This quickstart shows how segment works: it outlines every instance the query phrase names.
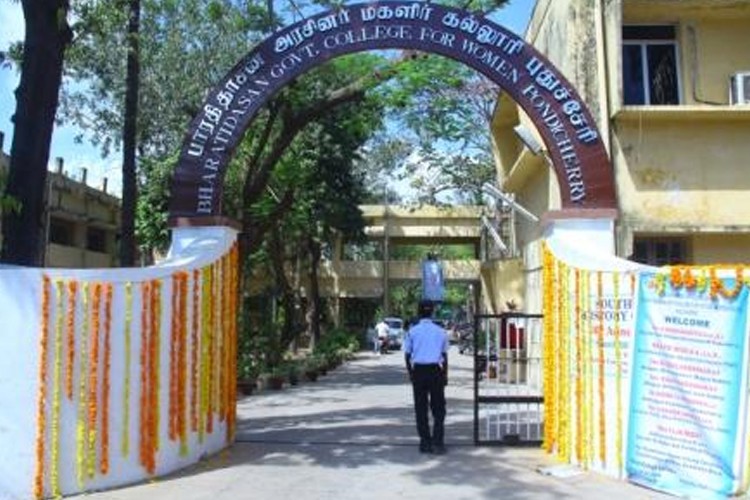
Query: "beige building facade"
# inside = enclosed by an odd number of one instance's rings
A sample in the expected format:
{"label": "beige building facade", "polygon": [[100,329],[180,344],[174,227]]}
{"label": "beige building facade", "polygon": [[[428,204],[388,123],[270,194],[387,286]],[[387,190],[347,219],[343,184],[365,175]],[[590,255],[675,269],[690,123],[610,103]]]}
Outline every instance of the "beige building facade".
{"label": "beige building facade", "polygon": [[[105,268],[118,266],[117,241],[120,225],[120,200],[107,192],[106,183],[100,190],[87,185],[86,173],[84,170],[80,180],[70,178],[64,171],[63,159],[57,158],[55,170],[48,172],[47,184],[46,237],[45,267],[74,268]],[[6,173],[10,158],[0,148],[0,170]]]}
{"label": "beige building facade", "polygon": [[[750,192],[750,101],[750,0],[538,0],[525,39],[544,55],[566,76],[581,95],[596,120],[613,164],[618,208],[614,237],[617,255],[651,265],[747,262],[750,258],[750,206],[745,202]],[[538,135],[520,108],[504,95],[500,97],[492,123],[499,187],[541,217],[560,208],[559,186]],[[531,274],[538,267],[539,243],[545,225],[518,222],[516,226],[525,274]],[[539,151],[520,140],[526,129],[539,141]]]}

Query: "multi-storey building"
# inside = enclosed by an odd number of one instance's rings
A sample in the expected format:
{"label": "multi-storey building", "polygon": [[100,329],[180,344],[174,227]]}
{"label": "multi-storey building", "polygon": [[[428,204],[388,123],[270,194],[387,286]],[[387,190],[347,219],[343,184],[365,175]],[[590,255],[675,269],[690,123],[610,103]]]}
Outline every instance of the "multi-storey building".
{"label": "multi-storey building", "polygon": [[[525,38],[562,71],[585,100],[598,124],[613,164],[619,215],[615,223],[615,244],[617,255],[653,265],[676,263],[703,264],[721,262],[746,262],[750,257],[750,210],[746,201],[750,193],[750,176],[746,173],[750,157],[750,0],[538,0]],[[538,149],[521,140],[524,128],[533,128],[521,109],[505,95],[500,97],[493,123],[499,186],[538,215],[560,208],[559,188],[543,146]],[[516,226],[520,248],[524,249],[527,270],[535,266],[538,242],[544,227],[519,221]]]}
{"label": "multi-storey building", "polygon": [[[117,240],[120,224],[120,200],[107,192],[106,180],[101,190],[87,185],[86,170],[82,171],[81,180],[70,179],[63,171],[63,160],[59,157],[56,161],[56,170],[48,173],[47,184],[45,267],[90,268],[117,266]],[[2,137],[0,133],[0,171],[7,171],[10,158],[2,150]]]}

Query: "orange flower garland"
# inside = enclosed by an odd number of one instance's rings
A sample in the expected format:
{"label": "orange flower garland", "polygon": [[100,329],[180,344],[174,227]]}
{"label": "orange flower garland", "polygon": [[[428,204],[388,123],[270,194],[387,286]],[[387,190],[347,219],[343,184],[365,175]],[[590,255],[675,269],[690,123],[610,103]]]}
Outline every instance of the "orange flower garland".
{"label": "orange flower garland", "polygon": [[189,275],[184,272],[180,272],[178,276],[178,281],[179,287],[178,294],[178,306],[179,310],[178,321],[179,332],[178,339],[178,357],[177,370],[178,374],[177,397],[177,432],[180,439],[180,453],[183,457],[188,454],[187,439],[187,426],[186,422],[187,402],[187,294]]}
{"label": "orange flower garland", "polygon": [[172,311],[171,315],[170,342],[170,358],[169,391],[169,402],[168,435],[170,440],[173,441],[177,439],[177,426],[176,422],[177,412],[176,408],[177,404],[177,356],[178,318],[178,301],[177,297],[178,291],[178,278],[176,273],[172,277],[172,284],[171,305]]}
{"label": "orange flower garland", "polygon": [[229,274],[228,313],[229,318],[227,359],[228,365],[227,397],[228,399],[226,411],[226,442],[229,443],[233,440],[234,436],[235,402],[236,394],[236,336],[237,314],[237,300],[236,296],[237,290],[237,244],[235,243],[229,253],[228,274]]}
{"label": "orange flower garland", "polygon": [[620,306],[620,297],[619,293],[620,281],[620,276],[618,272],[613,272],[613,286],[614,292],[613,296],[614,306],[614,337],[615,359],[616,407],[616,432],[615,441],[616,457],[619,477],[622,477],[624,469],[623,456],[623,432],[624,432],[622,415],[623,411],[622,398],[622,364],[623,360],[622,353],[620,324],[619,320]]}
{"label": "orange flower garland", "polygon": [[113,287],[111,283],[104,284],[104,296],[105,300],[104,309],[105,316],[104,323],[104,343],[102,384],[101,419],[100,460],[100,472],[105,475],[109,472],[109,411],[110,389],[111,351],[112,298],[113,294]]}
{"label": "orange flower garland", "polygon": [[75,329],[76,307],[77,282],[71,279],[68,283],[68,310],[66,327],[67,349],[67,357],[65,383],[65,394],[69,400],[73,400],[73,390],[75,346]]}
{"label": "orange flower garland", "polygon": [[88,404],[88,447],[87,470],[89,478],[94,478],[96,467],[96,444],[97,432],[98,400],[97,396],[98,388],[100,331],[101,283],[95,283],[93,287],[92,306],[92,316],[90,334],[91,334],[90,357],[88,391],[89,389]]}
{"label": "orange flower garland", "polygon": [[190,402],[190,428],[192,432],[198,432],[198,406],[199,396],[198,392],[199,358],[199,337],[201,321],[200,310],[200,285],[201,281],[200,276],[201,270],[193,270],[192,307],[191,352],[190,393],[191,397]]}
{"label": "orange flower garland", "polygon": [[153,474],[155,470],[155,462],[153,458],[153,447],[151,439],[151,422],[152,418],[151,397],[151,368],[150,329],[151,287],[150,282],[142,282],[141,287],[141,298],[142,302],[141,315],[141,335],[140,358],[141,369],[140,380],[141,385],[139,429],[139,453],[140,461],[149,474]]}
{"label": "orange flower garland", "polygon": [[160,437],[159,433],[160,421],[160,383],[161,379],[160,372],[161,358],[160,354],[161,340],[160,328],[161,310],[161,280],[152,280],[151,285],[151,305],[150,310],[151,316],[150,359],[151,363],[150,378],[150,399],[149,403],[151,407],[150,434],[150,438],[152,446],[151,455],[152,466],[155,471],[155,454],[160,448]]}
{"label": "orange flower garland", "polygon": [[[743,286],[750,286],[744,275],[745,265],[713,265],[711,266],[672,266],[668,268],[668,273],[657,273],[648,285],[661,295],[665,294],[667,283],[675,290],[684,289],[701,293],[707,290],[711,299],[715,300],[721,297],[732,300],[737,297]],[[718,277],[719,272],[725,270],[734,270],[735,278],[733,288],[727,288],[724,284],[724,280]]]}
{"label": "orange flower garland", "polygon": [[42,293],[39,360],[38,373],[39,386],[37,398],[37,426],[36,449],[36,465],[33,492],[36,499],[41,499],[44,495],[44,474],[46,417],[47,363],[47,356],[49,340],[50,279],[45,274],[42,279]]}

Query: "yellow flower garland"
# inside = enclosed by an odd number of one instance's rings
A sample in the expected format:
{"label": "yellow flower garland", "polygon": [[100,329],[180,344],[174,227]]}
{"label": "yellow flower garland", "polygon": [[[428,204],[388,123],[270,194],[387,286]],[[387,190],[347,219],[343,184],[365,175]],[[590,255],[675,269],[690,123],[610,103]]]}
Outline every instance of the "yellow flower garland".
{"label": "yellow flower garland", "polygon": [[550,454],[555,446],[556,438],[555,432],[556,428],[555,417],[557,408],[556,403],[556,391],[555,362],[556,352],[554,344],[555,336],[555,314],[555,292],[556,288],[554,257],[545,242],[542,247],[543,261],[543,289],[544,295],[543,306],[544,310],[543,325],[543,351],[542,356],[543,370],[544,424],[543,447]]}
{"label": "yellow flower garland", "polygon": [[54,497],[61,497],[59,473],[60,441],[60,416],[62,365],[63,349],[63,324],[64,316],[63,303],[65,289],[64,282],[58,279],[55,283],[56,294],[54,347],[53,378],[53,396],[52,411],[51,434],[51,456],[50,460],[51,464],[50,476],[51,492]]}
{"label": "yellow flower garland", "polygon": [[[583,443],[584,467],[587,470],[591,464],[593,456],[592,449],[593,436],[592,425],[593,394],[592,385],[592,323],[591,314],[587,314],[587,317],[582,326],[583,348],[583,397],[584,401],[582,406],[583,420],[583,429],[582,427]],[[584,299],[583,309],[589,313],[591,312],[593,307],[591,299],[591,273],[584,270],[582,291]]]}
{"label": "yellow flower garland", "polygon": [[88,366],[89,352],[88,339],[89,317],[89,283],[85,282],[81,286],[82,304],[82,318],[80,332],[81,341],[79,379],[79,393],[77,419],[76,440],[76,450],[77,480],[79,489],[83,489],[85,482],[88,459],[87,448],[88,423],[87,419],[88,399],[88,376],[89,370]]}
{"label": "yellow flower garland", "polygon": [[575,347],[576,380],[575,383],[575,401],[576,423],[575,429],[576,443],[576,459],[579,464],[584,461],[583,438],[583,375],[583,345],[581,315],[582,296],[581,271],[576,268],[575,273]]}
{"label": "yellow flower garland", "polygon": [[598,389],[599,411],[599,457],[602,466],[606,466],[606,409],[605,386],[605,362],[604,339],[604,322],[603,299],[603,273],[598,270],[596,275],[597,283],[597,311],[598,315],[597,336],[598,358]]}
{"label": "yellow flower garland", "polygon": [[124,380],[122,397],[123,405],[123,419],[121,435],[121,453],[123,457],[129,456],[130,442],[130,402],[132,341],[131,337],[132,333],[132,317],[133,313],[132,308],[133,297],[132,292],[132,283],[128,281],[125,285],[125,309],[124,332]]}

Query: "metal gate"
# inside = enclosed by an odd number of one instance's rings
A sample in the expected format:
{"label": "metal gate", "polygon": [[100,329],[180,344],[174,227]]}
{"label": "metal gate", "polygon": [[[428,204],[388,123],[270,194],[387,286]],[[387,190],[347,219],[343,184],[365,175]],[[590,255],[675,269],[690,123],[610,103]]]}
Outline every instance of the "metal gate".
{"label": "metal gate", "polygon": [[542,314],[504,313],[499,315],[477,315],[474,322],[473,339],[474,367],[474,445],[539,445],[542,440],[543,417],[542,374]]}

